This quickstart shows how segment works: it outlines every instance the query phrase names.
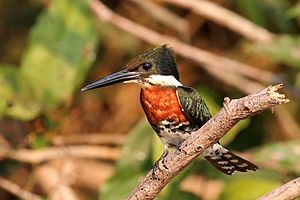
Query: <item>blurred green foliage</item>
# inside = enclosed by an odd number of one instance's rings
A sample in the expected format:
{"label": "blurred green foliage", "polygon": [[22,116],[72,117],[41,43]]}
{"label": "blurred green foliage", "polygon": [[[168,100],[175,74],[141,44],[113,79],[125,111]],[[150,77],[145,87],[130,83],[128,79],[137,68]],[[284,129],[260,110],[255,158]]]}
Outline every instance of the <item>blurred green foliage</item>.
{"label": "blurred green foliage", "polygon": [[262,163],[264,162],[267,157],[269,162],[265,164],[271,165],[275,169],[280,170],[284,173],[294,173],[298,175],[300,175],[300,140],[295,140],[297,141],[282,142],[267,144],[257,151],[254,155],[257,160]]}
{"label": "blurred green foliage", "polygon": [[40,14],[35,25],[32,29],[30,34],[29,45],[22,59],[20,70],[15,67],[2,65],[0,73],[0,81],[4,83],[0,91],[1,100],[0,109],[2,115],[6,115],[25,120],[29,120],[34,118],[43,110],[48,110],[54,106],[62,103],[62,101],[68,102],[72,97],[73,92],[81,84],[90,68],[91,64],[95,58],[95,48],[98,40],[88,7],[87,2],[79,0],[68,0],[62,1],[58,0],[54,0],[47,9]]}
{"label": "blurred green foliage", "polygon": [[237,179],[234,181],[229,182],[226,186],[222,194],[220,199],[223,200],[251,200],[256,199],[261,196],[265,194],[279,186],[280,186],[280,182],[275,182],[271,180],[262,178],[252,178],[254,177],[250,178]]}
{"label": "blurred green foliage", "polygon": [[51,142],[43,135],[41,134],[37,135],[34,136],[36,137],[34,137],[32,142],[31,143],[31,147],[34,149],[41,149],[50,145]]}
{"label": "blurred green foliage", "polygon": [[300,4],[296,4],[296,5],[292,7],[287,11],[287,15],[291,18],[297,18],[300,14]]}
{"label": "blurred green foliage", "polygon": [[130,133],[129,137],[126,142],[124,146],[121,155],[121,159],[117,163],[114,177],[109,180],[101,189],[101,195],[100,199],[112,200],[117,199],[125,199],[131,190],[137,185],[139,180],[147,173],[147,169],[151,168],[150,155],[151,144],[151,140],[153,132],[152,128],[147,124],[145,120],[141,120],[133,129]]}
{"label": "blurred green foliage", "polygon": [[287,15],[287,11],[292,5],[292,1],[286,0],[234,0],[234,2],[237,7],[239,12],[247,18],[251,20],[257,24],[266,28],[273,31],[283,33],[296,32],[296,27],[294,21]]}
{"label": "blurred green foliage", "polygon": [[300,40],[299,36],[293,35],[286,35],[277,38],[271,43],[266,45],[258,44],[252,47],[252,50],[257,53],[264,54],[277,61],[280,62],[284,63],[291,67],[295,67],[299,69],[300,69],[300,47],[299,49],[300,44]]}

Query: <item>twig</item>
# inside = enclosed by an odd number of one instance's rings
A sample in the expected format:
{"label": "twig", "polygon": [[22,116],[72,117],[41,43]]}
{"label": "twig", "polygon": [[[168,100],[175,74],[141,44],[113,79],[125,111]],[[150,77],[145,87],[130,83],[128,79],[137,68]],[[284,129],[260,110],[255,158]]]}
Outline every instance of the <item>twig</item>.
{"label": "twig", "polygon": [[200,64],[206,70],[211,67],[219,69],[227,70],[232,72],[241,74],[242,75],[264,83],[271,83],[274,79],[274,75],[270,72],[255,68],[246,64],[235,61],[200,49],[191,46],[179,41],[175,38],[168,36],[162,35],[143,26],[137,24],[113,12],[108,8],[100,1],[96,0],[90,0],[90,8],[100,20],[107,21],[124,30],[150,43],[155,45],[168,44],[180,55],[184,57],[192,60]]}
{"label": "twig", "polygon": [[172,12],[168,10],[161,6],[160,6],[149,0],[142,0],[144,1],[138,0],[129,0],[135,3],[144,10],[155,19],[172,28],[177,31],[180,35],[185,41],[189,41],[190,40],[189,35],[189,24],[182,18],[176,15]]}
{"label": "twig", "polygon": [[267,194],[259,198],[258,200],[292,200],[298,197],[300,197],[300,178],[297,178],[283,185]]}
{"label": "twig", "polygon": [[[39,184],[48,195],[50,200],[79,200],[74,191],[71,187],[67,177],[70,172],[63,172],[69,170],[63,169],[62,168],[61,172],[53,167],[52,167],[48,165],[44,165],[40,167],[38,167],[35,171],[35,175]],[[70,163],[65,163],[65,165],[63,165],[63,168],[68,168],[68,164],[70,167]]]}
{"label": "twig", "polygon": [[94,133],[90,134],[79,134],[50,136],[50,139],[54,145],[61,145],[80,144],[91,144],[110,145],[123,145],[126,140],[126,135],[124,134],[112,134]]}
{"label": "twig", "polygon": [[32,193],[24,189],[23,189],[18,185],[12,182],[1,177],[0,178],[0,187],[9,192],[22,199],[29,200],[40,200],[44,199],[40,196]]}
{"label": "twig", "polygon": [[61,157],[66,156],[81,158],[91,158],[98,159],[111,160],[115,161],[119,158],[120,152],[119,148],[105,147],[93,146],[89,145],[87,146],[83,145],[81,146],[56,147],[45,148],[47,149],[34,150],[24,149],[16,150],[12,150],[0,147],[0,156],[22,162],[32,163],[34,164],[53,159],[57,159]]}
{"label": "twig", "polygon": [[214,68],[207,68],[207,71],[212,75],[218,79],[231,86],[247,94],[253,93],[263,89],[264,87],[263,85],[255,81],[250,80],[245,78],[239,74],[237,74],[233,72],[223,70],[222,74],[218,69]]}
{"label": "twig", "polygon": [[[115,166],[113,163],[105,162],[101,162],[93,160],[81,159],[71,159],[74,161],[74,165],[76,169],[76,173],[77,175],[76,180],[75,180],[73,185],[76,187],[83,188],[93,191],[98,191],[99,187],[101,187],[108,179],[112,177],[115,171]],[[55,162],[61,162],[61,160],[59,160]]]}
{"label": "twig", "polygon": [[262,43],[268,43],[272,41],[275,36],[263,28],[256,25],[252,22],[240,16],[235,13],[216,4],[212,2],[204,0],[184,0],[186,1],[178,0],[162,0],[162,1],[174,4],[191,10],[213,21],[230,29],[235,32],[240,34],[252,41]]}
{"label": "twig", "polygon": [[277,105],[289,102],[284,95],[277,92],[278,89],[282,88],[282,84],[271,86],[257,93],[238,99],[231,100],[228,98],[224,98],[224,106],[217,115],[216,115],[184,142],[179,150],[167,156],[163,161],[159,163],[155,175],[157,178],[153,179],[152,172],[151,170],[137,187],[132,192],[127,199],[130,200],[154,199],[159,193],[168,183],[172,179],[179,173],[207,148],[217,141],[230,129],[239,121],[255,114],[271,108]]}

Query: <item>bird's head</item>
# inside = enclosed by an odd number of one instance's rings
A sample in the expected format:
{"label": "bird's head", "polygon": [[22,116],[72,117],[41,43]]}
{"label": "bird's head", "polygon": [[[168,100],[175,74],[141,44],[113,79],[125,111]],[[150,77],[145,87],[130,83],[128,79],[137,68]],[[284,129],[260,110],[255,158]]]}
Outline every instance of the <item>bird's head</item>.
{"label": "bird's head", "polygon": [[81,89],[83,91],[93,89],[110,85],[118,83],[131,83],[129,82],[138,83],[142,87],[146,87],[151,85],[155,85],[175,87],[181,85],[179,81],[179,75],[173,53],[173,51],[165,45],[163,45],[136,57],[129,62],[125,67],[125,68],[119,71],[100,79],[88,85]]}

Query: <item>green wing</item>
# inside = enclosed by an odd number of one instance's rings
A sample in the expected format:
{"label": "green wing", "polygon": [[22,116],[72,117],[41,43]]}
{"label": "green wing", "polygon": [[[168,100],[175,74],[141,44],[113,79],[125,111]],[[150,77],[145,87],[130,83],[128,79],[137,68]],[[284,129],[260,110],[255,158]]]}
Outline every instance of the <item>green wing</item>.
{"label": "green wing", "polygon": [[177,96],[183,112],[184,114],[192,124],[197,125],[200,127],[208,121],[211,117],[211,115],[204,101],[197,91],[192,88],[183,86],[181,86],[177,88]]}

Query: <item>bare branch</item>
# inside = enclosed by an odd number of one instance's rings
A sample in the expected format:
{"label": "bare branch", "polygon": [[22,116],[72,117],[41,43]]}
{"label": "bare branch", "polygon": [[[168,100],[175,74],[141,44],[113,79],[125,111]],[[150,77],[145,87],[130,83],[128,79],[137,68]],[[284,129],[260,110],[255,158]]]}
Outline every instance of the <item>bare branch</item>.
{"label": "bare branch", "polygon": [[240,34],[248,39],[253,41],[263,43],[268,43],[272,41],[275,36],[269,32],[265,29],[242,17],[233,12],[218,5],[210,1],[204,0],[184,0],[186,1],[178,0],[161,0],[163,1],[171,3],[191,10],[213,21],[230,29],[235,32]]}
{"label": "bare branch", "polygon": [[298,197],[300,197],[300,178],[297,178],[285,184],[278,188],[263,196],[258,199],[259,200],[292,200]]}
{"label": "bare branch", "polygon": [[238,74],[228,71],[223,70],[221,74],[220,71],[220,70],[216,68],[207,68],[206,70],[212,75],[221,81],[222,81],[228,85],[233,87],[247,94],[248,94],[261,90],[266,87],[261,84],[255,81],[250,80]]}
{"label": "bare branch", "polygon": [[0,178],[0,187],[5,190],[13,194],[21,199],[28,200],[41,200],[44,199],[40,196],[32,193],[24,189],[23,189],[18,185],[12,182],[1,177]]}
{"label": "bare branch", "polygon": [[60,171],[53,167],[48,165],[44,165],[39,167],[35,170],[35,175],[39,184],[42,188],[48,195],[50,200],[61,200],[65,199],[72,200],[79,200],[79,199],[70,185],[70,180],[68,180],[70,175],[70,171],[72,170],[72,165],[71,161],[66,160],[62,166]]}
{"label": "bare branch", "polygon": [[57,159],[43,164],[35,167],[34,172],[34,176],[36,180],[40,187],[47,196],[49,200],[76,200],[83,199],[77,196],[76,188],[87,189],[93,191],[97,191],[101,185],[105,183],[114,173],[114,167],[112,163],[102,162],[93,160],[68,158],[66,159]]}
{"label": "bare branch", "polygon": [[119,148],[105,147],[93,146],[89,145],[87,146],[84,145],[80,146],[57,147],[54,147],[37,150],[22,149],[18,150],[13,150],[0,147],[0,156],[3,157],[15,160],[22,162],[33,163],[38,163],[49,160],[54,159],[59,159],[57,158],[68,156],[80,158],[92,158],[108,160],[116,160],[119,158],[120,152]]}
{"label": "bare branch", "polygon": [[184,57],[192,60],[200,64],[205,69],[209,72],[208,69],[213,68],[221,69],[236,73],[253,79],[265,83],[271,83],[274,79],[274,75],[270,72],[253,67],[246,64],[235,61],[222,56],[216,55],[207,51],[196,48],[179,41],[178,39],[168,36],[162,35],[143,26],[137,24],[113,12],[104,5],[101,1],[95,0],[90,0],[90,8],[100,20],[107,21],[131,34],[148,42],[155,45],[168,44],[180,55]]}
{"label": "bare branch", "polygon": [[[73,185],[73,186],[87,189],[91,191],[98,191],[101,186],[106,183],[106,181],[112,177],[114,175],[115,171],[115,166],[113,163],[107,162],[101,162],[93,160],[81,159],[72,159],[75,168],[74,172],[76,175],[76,180],[74,180]],[[62,160],[57,160],[53,162],[57,165],[56,163],[61,164]]]}
{"label": "bare branch", "polygon": [[97,133],[91,133],[87,134],[81,134],[63,135],[49,136],[49,138],[52,142],[53,144],[58,145],[68,145],[73,144],[71,145],[78,144],[90,144],[109,145],[120,145],[124,144],[125,141],[127,136],[125,134]]}
{"label": "bare branch", "polygon": [[129,200],[154,199],[165,186],[179,173],[207,148],[217,141],[230,129],[239,121],[255,114],[271,108],[277,105],[289,102],[284,95],[277,92],[278,89],[282,88],[282,84],[271,86],[257,93],[249,95],[239,99],[230,100],[229,98],[224,98],[224,106],[217,115],[216,115],[184,142],[179,150],[167,156],[163,161],[159,163],[156,172],[156,179],[153,179],[152,172],[151,170],[137,187],[132,192],[127,199]]}
{"label": "bare branch", "polygon": [[147,12],[155,19],[172,28],[177,31],[180,35],[185,41],[189,41],[190,40],[189,35],[189,25],[186,20],[178,16],[172,12],[161,6],[160,6],[153,2],[149,0],[142,0],[144,1],[136,0],[131,0],[144,10]]}

